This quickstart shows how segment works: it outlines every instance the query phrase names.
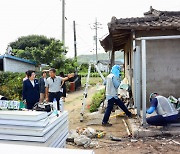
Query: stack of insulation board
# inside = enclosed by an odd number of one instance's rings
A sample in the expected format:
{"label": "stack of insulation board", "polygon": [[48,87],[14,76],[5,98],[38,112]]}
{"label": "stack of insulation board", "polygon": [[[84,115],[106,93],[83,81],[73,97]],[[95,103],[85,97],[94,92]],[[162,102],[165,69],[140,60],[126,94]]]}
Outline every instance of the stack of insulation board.
{"label": "stack of insulation board", "polygon": [[1,154],[24,154],[28,153],[29,154],[29,153],[36,154],[95,154],[93,150],[87,150],[73,149],[57,148],[41,147],[36,147],[21,145],[16,145],[4,144],[0,144],[0,146]]}
{"label": "stack of insulation board", "polygon": [[68,113],[69,112],[65,111],[59,114],[58,118],[54,113],[41,112],[37,111],[0,111],[0,143],[16,144],[25,145],[39,146],[52,147],[65,147],[66,141],[68,134]]}

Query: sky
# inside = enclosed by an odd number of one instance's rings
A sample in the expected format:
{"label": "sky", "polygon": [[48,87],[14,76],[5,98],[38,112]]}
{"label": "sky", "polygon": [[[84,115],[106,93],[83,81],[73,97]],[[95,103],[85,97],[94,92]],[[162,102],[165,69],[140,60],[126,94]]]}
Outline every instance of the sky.
{"label": "sky", "polygon": [[[95,50],[95,42],[93,38],[95,34],[95,30],[93,28],[93,24],[96,18],[101,25],[98,31],[98,39],[103,38],[108,32],[107,23],[111,21],[112,16],[115,16],[117,18],[138,17],[142,17],[144,12],[148,12],[151,6],[157,10],[176,11],[180,11],[180,4],[179,0],[65,0],[66,3],[65,8],[65,14],[66,18],[65,27],[65,44],[68,48],[68,52],[67,57],[74,57],[74,52],[73,21],[77,22],[76,23],[77,47],[77,55],[88,54],[93,54]],[[62,0],[0,0],[0,54],[5,53],[8,43],[15,41],[19,37],[34,34],[40,35],[44,35],[48,37],[53,37],[61,40],[62,27],[61,23],[62,19]],[[104,52],[103,48],[102,48],[98,41],[98,53]]]}

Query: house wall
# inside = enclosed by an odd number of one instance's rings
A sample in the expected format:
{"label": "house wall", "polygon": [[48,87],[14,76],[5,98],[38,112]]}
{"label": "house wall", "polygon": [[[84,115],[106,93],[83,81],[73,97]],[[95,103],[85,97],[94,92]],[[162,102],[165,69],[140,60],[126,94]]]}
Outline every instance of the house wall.
{"label": "house wall", "polygon": [[26,72],[28,70],[35,70],[35,66],[31,64],[26,63],[14,60],[8,58],[4,58],[3,60],[4,66],[4,72]]}
{"label": "house wall", "polygon": [[[147,102],[149,102],[149,97],[150,93],[155,92],[157,92],[167,97],[170,95],[172,95],[176,97],[180,97],[180,89],[179,91],[180,83],[180,40],[157,40],[153,41],[148,41],[146,45],[147,45],[147,94]],[[124,48],[125,70],[125,75],[128,79],[131,86],[132,86],[132,91],[134,95],[134,91],[133,62],[134,64],[133,57],[133,43],[132,34]],[[176,35],[180,35],[180,31],[176,30],[152,30],[148,31],[135,31],[135,37],[137,38],[141,37],[162,36]],[[140,41],[136,41],[136,47],[137,45],[141,47],[141,43]],[[142,76],[142,72],[140,72],[140,76]],[[140,85],[142,85],[142,81],[140,81]],[[128,60],[129,58],[129,62],[128,64]],[[141,57],[141,52],[140,55]]]}
{"label": "house wall", "polygon": [[165,40],[147,41],[147,96],[148,96],[153,92],[157,92],[167,97],[167,96],[172,95],[176,97],[180,97],[180,46],[180,39],[176,39],[178,40]]}
{"label": "house wall", "polygon": [[[179,91],[180,83],[180,59],[179,61],[180,55],[180,39],[176,39],[171,40],[156,40],[146,41],[146,45],[147,71],[147,100],[148,102],[148,96],[153,92],[157,92],[167,97],[170,95],[172,95],[176,97],[180,97],[180,89]],[[149,31],[151,32],[146,31],[136,32],[136,38],[140,37],[155,36],[177,35],[180,35],[180,31],[172,30],[169,30],[165,31]],[[141,42],[140,41],[136,41],[136,45],[141,46]]]}

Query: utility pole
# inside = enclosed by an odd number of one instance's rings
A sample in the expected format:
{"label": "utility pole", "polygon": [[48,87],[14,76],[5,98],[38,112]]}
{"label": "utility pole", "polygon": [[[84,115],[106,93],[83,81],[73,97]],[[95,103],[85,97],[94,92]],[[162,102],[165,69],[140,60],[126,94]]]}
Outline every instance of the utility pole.
{"label": "utility pole", "polygon": [[76,26],[75,21],[73,21],[73,25],[74,35],[74,59],[77,60],[77,49],[76,36]]}
{"label": "utility pole", "polygon": [[97,45],[98,47],[97,43],[98,39],[97,34],[97,17],[95,23],[96,27],[95,28],[96,33],[95,37],[96,35],[96,41],[95,39],[96,43],[95,41],[96,45],[96,64],[98,60],[97,49]]}
{"label": "utility pole", "polygon": [[95,36],[94,37],[95,43],[96,49],[95,47],[96,51],[96,64],[98,60],[97,49],[98,51],[98,29],[102,27],[99,26],[103,25],[98,22],[97,21],[97,17],[94,24],[93,23],[93,28],[91,29],[95,29]]}
{"label": "utility pole", "polygon": [[65,50],[65,0],[62,0],[62,38],[63,46],[63,50]]}

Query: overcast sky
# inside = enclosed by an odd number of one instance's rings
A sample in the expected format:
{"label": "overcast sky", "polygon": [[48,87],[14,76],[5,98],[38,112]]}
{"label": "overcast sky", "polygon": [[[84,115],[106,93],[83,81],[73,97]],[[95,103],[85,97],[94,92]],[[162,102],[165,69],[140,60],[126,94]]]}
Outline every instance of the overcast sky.
{"label": "overcast sky", "polygon": [[[96,17],[97,17],[98,21],[102,24],[101,29],[98,30],[98,38],[102,37],[108,33],[107,24],[111,19],[112,16],[116,16],[118,18],[132,17],[143,16],[143,13],[149,10],[150,6],[156,9],[161,10],[180,11],[180,4],[179,0],[66,0],[66,31],[65,35],[66,39],[66,45],[69,49],[67,56],[71,58],[74,54],[73,39],[73,20],[77,21],[76,22],[77,40],[77,47],[78,55],[83,54],[88,54],[95,49],[95,44],[93,38],[95,31],[91,29]],[[3,54],[9,42],[15,41],[18,37],[33,34],[44,35],[48,37],[54,37],[57,39],[61,39],[61,4],[62,0],[0,0],[0,54]],[[98,52],[103,52],[103,50],[98,43]]]}

